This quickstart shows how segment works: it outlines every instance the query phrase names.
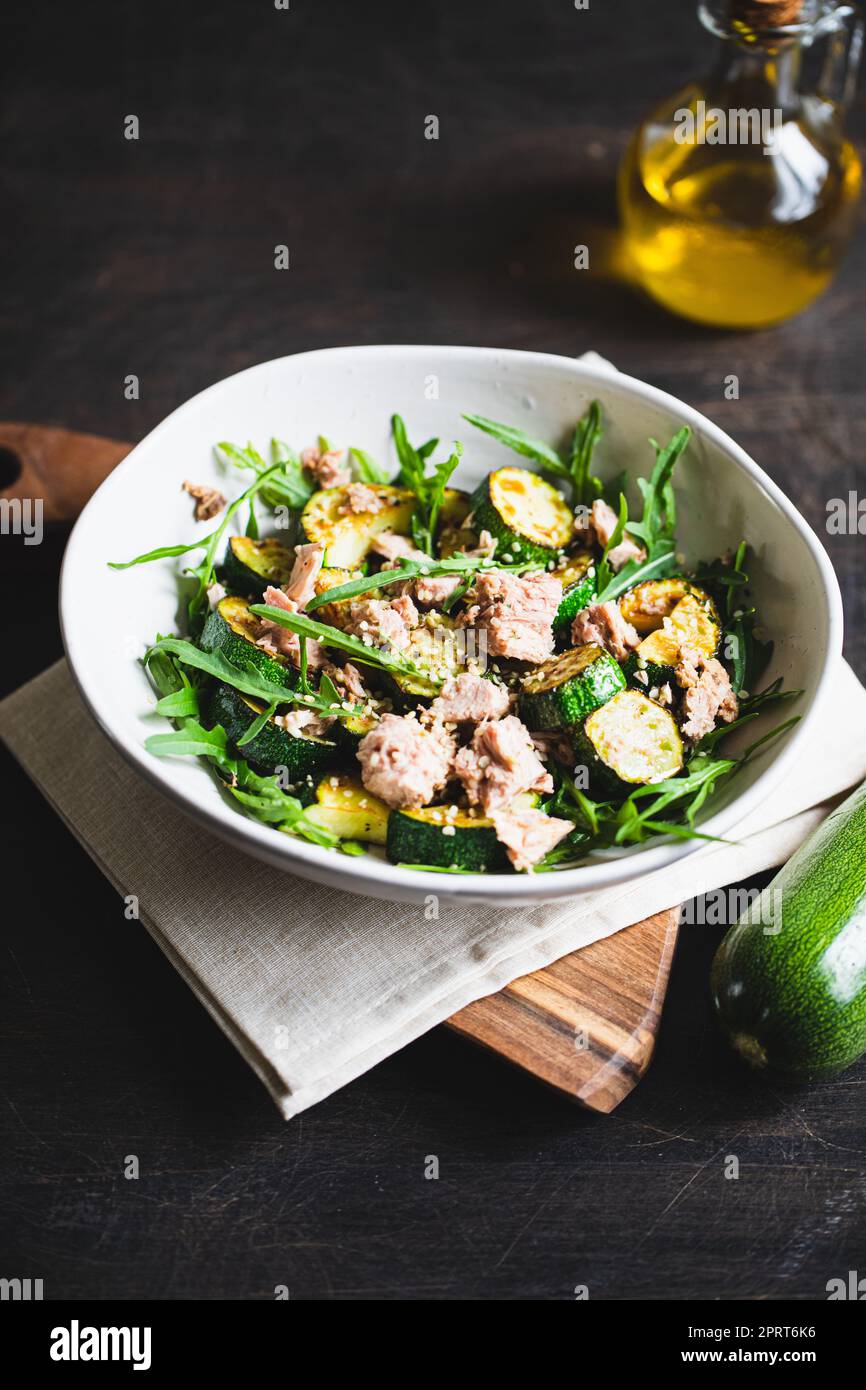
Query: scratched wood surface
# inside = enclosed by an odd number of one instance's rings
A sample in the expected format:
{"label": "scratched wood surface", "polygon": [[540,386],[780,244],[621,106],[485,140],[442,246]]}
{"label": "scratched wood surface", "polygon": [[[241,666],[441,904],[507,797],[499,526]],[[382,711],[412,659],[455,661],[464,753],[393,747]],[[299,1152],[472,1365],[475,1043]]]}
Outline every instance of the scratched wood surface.
{"label": "scratched wood surface", "polygon": [[[112,5],[44,10],[12,0],[3,15],[11,62],[4,77],[0,238],[0,420],[34,420],[120,439],[139,438],[186,397],[230,371],[284,352],[348,342],[476,342],[575,353],[591,348],[693,403],[741,440],[822,532],[827,498],[865,487],[866,250],[861,239],[833,291],[805,317],[761,335],[711,333],[668,319],[604,274],[613,166],[638,115],[701,63],[703,35],[681,0],[612,0],[580,12],[560,0],[421,7],[325,0],[282,13],[247,3]],[[680,935],[655,1059],[645,1079],[610,1117],[593,1116],[445,1030],[436,1030],[289,1126],[280,1121],[261,1088],[153,945],[121,919],[115,895],[3,754],[0,809],[6,870],[0,1043],[0,1220],[4,1273],[46,1278],[46,1296],[264,1298],[286,1282],[294,1298],[568,1298],[584,1282],[593,1298],[824,1298],[827,1279],[864,1265],[866,1182],[861,1099],[866,1070],[806,1091],[768,1090],[742,1072],[717,1039],[707,1008],[707,972],[721,929],[689,926]],[[59,654],[55,593],[64,533],[51,525],[40,547],[0,534],[4,689],[8,691]],[[845,593],[848,659],[866,677],[863,538],[825,537]],[[583,279],[571,269],[573,245],[589,240],[600,254]],[[272,269],[274,244],[290,244],[293,268],[282,276]],[[123,116],[139,113],[142,139],[123,141]],[[422,140],[426,114],[439,113],[440,141]],[[141,1179],[123,1180],[124,1157],[139,1155]],[[722,395],[729,373],[740,376],[740,400]],[[740,1158],[739,1181],[723,1177],[728,1154]],[[425,1158],[437,1155],[440,1180],[424,1180]],[[852,130],[863,136],[863,97],[858,97]],[[138,400],[123,395],[128,375],[139,377]]]}

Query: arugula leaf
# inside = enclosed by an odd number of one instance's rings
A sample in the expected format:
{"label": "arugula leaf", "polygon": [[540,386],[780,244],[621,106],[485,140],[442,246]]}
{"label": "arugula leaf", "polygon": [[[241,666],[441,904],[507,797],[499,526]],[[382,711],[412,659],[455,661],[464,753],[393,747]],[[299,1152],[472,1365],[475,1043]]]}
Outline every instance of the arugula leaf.
{"label": "arugula leaf", "polygon": [[[294,511],[303,507],[315,490],[315,484],[303,468],[299,457],[287,443],[273,438],[270,445],[272,467],[276,466],[278,470],[262,491],[263,500],[271,507],[282,505]],[[239,468],[260,473],[270,467],[250,442],[243,449],[225,440],[215,446],[216,457],[222,462],[228,462]]]}
{"label": "arugula leaf", "polygon": [[[297,704],[326,713],[333,713],[331,702],[310,692],[295,690],[268,680],[266,676],[249,668],[240,668],[230,661],[220,652],[204,652],[193,643],[181,638],[162,637],[149,649],[144,658],[145,664],[150,665],[154,653],[169,654],[184,664],[198,669],[245,694],[262,701],[265,705]],[[361,712],[362,706],[354,704],[349,712],[356,714]],[[265,616],[282,611],[268,608]]]}
{"label": "arugula leaf", "polygon": [[429,441],[423,448],[424,452],[415,449],[409,442],[404,421],[397,413],[392,418],[392,433],[400,464],[400,482],[414,494],[417,500],[411,523],[412,535],[417,548],[432,556],[438,518],[444,498],[448,481],[460,462],[462,445],[455,441],[453,452],[447,460],[436,464],[431,475],[427,473],[427,461],[438,441]]}
{"label": "arugula leaf", "polygon": [[362,449],[351,447],[349,451],[350,457],[355,460],[360,478],[365,483],[375,485],[388,485],[390,481],[390,475],[383,466],[378,464],[369,453]]}
{"label": "arugula leaf", "polygon": [[506,568],[513,572],[542,568],[536,563],[527,563],[507,566],[498,566],[490,558],[462,555],[458,553],[443,560],[426,559],[414,560],[402,557],[393,569],[382,570],[372,575],[362,576],[343,585],[326,590],[312,598],[306,605],[306,611],[310,612],[323,605],[350,599],[420,576],[463,575],[470,577],[479,570],[490,568]]}
{"label": "arugula leaf", "polygon": [[[637,478],[637,483],[643,499],[643,512],[640,521],[632,521],[626,516],[625,533],[641,542],[646,553],[644,560],[629,560],[615,576],[608,569],[604,581],[600,582],[596,602],[601,603],[615,599],[639,582],[671,574],[676,562],[675,547],[676,508],[671,478],[675,465],[687,446],[692,433],[687,426],[680,429],[664,449],[655,443],[657,457],[650,479]],[[622,514],[622,498],[621,494],[620,518]]]}
{"label": "arugula leaf", "polygon": [[596,498],[602,495],[603,489],[601,481],[590,473],[590,469],[593,452],[602,435],[601,408],[599,401],[594,400],[583,417],[577,423],[573,435],[569,470],[571,477],[573,495],[572,500],[577,505],[588,505]]}
{"label": "arugula leaf", "polygon": [[610,585],[614,578],[614,573],[607,556],[619,545],[623,537],[628,519],[628,509],[625,495],[621,493],[619,497],[619,509],[617,522],[604,548],[602,556],[597,568],[597,587],[600,594]]}
{"label": "arugula leaf", "polygon": [[519,428],[500,423],[480,415],[464,413],[462,418],[472,425],[524,457],[530,458],[537,463],[545,470],[559,477],[572,478],[572,472],[555,450],[545,443],[528,435]]}
{"label": "arugula leaf", "polygon": [[[444,678],[435,677],[409,659],[373,646],[367,646],[361,640],[338,629],[310,618],[305,613],[289,613],[284,610],[264,604],[250,605],[250,613],[270,620],[302,636],[311,637],[331,647],[348,652],[360,663],[380,669],[394,671],[401,674],[421,677],[437,690],[441,687]],[[311,697],[294,696],[307,704]]]}

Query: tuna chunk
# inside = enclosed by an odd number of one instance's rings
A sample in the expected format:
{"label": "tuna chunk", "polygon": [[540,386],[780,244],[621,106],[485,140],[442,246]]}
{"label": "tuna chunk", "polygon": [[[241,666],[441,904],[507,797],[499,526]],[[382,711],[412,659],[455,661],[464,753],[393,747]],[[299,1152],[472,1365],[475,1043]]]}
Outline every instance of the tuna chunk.
{"label": "tuna chunk", "polygon": [[209,520],[221,512],[226,505],[226,499],[219,490],[211,486],[194,484],[187,479],[182,485],[182,489],[196,500],[196,506],[194,510],[195,519],[200,521]]}
{"label": "tuna chunk", "polygon": [[347,662],[341,667],[335,666],[329,661],[324,669],[339,691],[347,697],[354,701],[363,703],[369,700],[370,696],[364,685],[361,674],[354,664]]}
{"label": "tuna chunk", "polygon": [[351,480],[350,470],[346,467],[343,453],[335,449],[323,453],[317,445],[301,451],[301,461],[303,468],[308,472],[319,487],[325,489],[349,484]]}
{"label": "tuna chunk", "polygon": [[325,551],[324,543],[299,544],[295,548],[295,558],[293,568],[288,582],[284,587],[285,595],[297,605],[297,611],[302,611],[315,595],[315,580],[321,570]]}
{"label": "tuna chunk", "polygon": [[417,559],[429,558],[424,553],[417,549],[407,537],[386,531],[377,535],[371,543],[371,549],[389,561],[393,562],[402,558]]}
{"label": "tuna chunk", "polygon": [[577,646],[594,644],[605,649],[619,661],[624,660],[639,644],[640,638],[634,627],[623,617],[616,601],[609,601],[605,603],[590,605],[575,616],[572,626],[572,641]]}
{"label": "tuna chunk", "polygon": [[421,576],[407,584],[407,590],[421,607],[438,608],[449,599],[461,582],[460,576],[441,575],[439,576]]}
{"label": "tuna chunk", "polygon": [[346,499],[339,508],[340,513],[347,514],[367,514],[379,512],[384,506],[383,500],[373,489],[363,482],[353,482],[346,487]]}
{"label": "tuna chunk", "polygon": [[684,645],[680,652],[680,660],[676,670],[676,681],[684,691],[681,713],[681,730],[685,737],[696,742],[715,727],[717,720],[730,724],[738,717],[739,709],[738,700],[732,689],[727,671],[717,659],[705,657],[694,648]]}
{"label": "tuna chunk", "polygon": [[[609,505],[601,499],[595,499],[591,509],[591,524],[598,542],[602,549],[606,546],[618,523],[618,516]],[[630,560],[645,560],[646,552],[626,532],[622,540],[606,557],[612,569],[617,572]]]}
{"label": "tuna chunk", "polygon": [[518,871],[526,871],[531,869],[574,828],[571,821],[552,817],[537,809],[528,808],[519,810],[501,810],[492,812],[491,817],[495,828],[497,839],[505,845],[509,860]]}
{"label": "tuna chunk", "polygon": [[[296,667],[300,665],[300,644],[298,635],[268,619],[260,619],[256,631],[256,644],[272,655],[283,655],[288,657]],[[280,608],[289,613],[299,612],[299,606],[295,600],[288,597],[282,589],[269,585],[264,592],[263,601],[270,606]],[[307,665],[312,669],[318,669],[328,662],[322,645],[309,637],[306,641]]]}
{"label": "tuna chunk", "polygon": [[521,576],[504,571],[489,570],[478,574],[474,584],[474,602],[461,618],[463,626],[474,626],[486,632],[488,655],[507,657],[534,663],[541,662],[552,653],[554,640],[552,626],[562,595],[562,586],[559,579],[545,572],[536,572]]}
{"label": "tuna chunk", "polygon": [[367,790],[395,808],[418,808],[428,804],[436,792],[442,789],[448,781],[455,752],[455,741],[438,723],[426,729],[414,717],[385,714],[374,729],[361,740],[357,755],[362,768],[362,781]]}
{"label": "tuna chunk", "polygon": [[334,718],[320,715],[317,711],[298,707],[292,709],[285,714],[274,717],[274,723],[295,737],[318,738],[326,738],[331,727],[334,723]]}
{"label": "tuna chunk", "polygon": [[412,599],[405,595],[393,600],[375,599],[353,600],[346,605],[346,614],[343,627],[346,632],[359,638],[365,645],[403,650],[411,644],[410,629],[418,624],[419,616]]}
{"label": "tuna chunk", "polygon": [[510,703],[507,689],[493,681],[470,673],[462,673],[444,683],[440,694],[430,705],[430,717],[453,723],[470,722],[477,724],[490,719],[497,719],[508,713]]}
{"label": "tuna chunk", "polygon": [[516,796],[528,791],[553,791],[553,780],[540,761],[527,729],[515,716],[509,715],[499,720],[482,724],[476,730],[470,745],[458,751],[453,768],[463,785],[471,805],[480,805],[485,813],[507,808]]}

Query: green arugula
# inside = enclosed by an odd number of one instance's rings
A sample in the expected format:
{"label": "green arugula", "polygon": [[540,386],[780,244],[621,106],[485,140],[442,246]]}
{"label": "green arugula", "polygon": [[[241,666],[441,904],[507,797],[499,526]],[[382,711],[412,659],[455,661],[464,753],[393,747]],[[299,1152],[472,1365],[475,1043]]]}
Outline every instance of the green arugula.
{"label": "green arugula", "polygon": [[406,657],[371,646],[365,645],[361,640],[334,627],[317,621],[302,613],[289,613],[284,610],[264,604],[252,604],[249,611],[257,616],[266,618],[301,636],[314,639],[330,647],[347,652],[359,663],[379,669],[422,678],[435,692],[440,688],[444,678],[439,678]]}
{"label": "green arugula", "polygon": [[[689,427],[682,427],[664,449],[653,441],[657,456],[655,465],[649,480],[638,478],[637,483],[643,502],[643,514],[639,521],[629,521],[625,497],[620,494],[620,511],[616,530],[605,550],[605,557],[600,568],[597,604],[613,600],[640,582],[670,574],[676,566],[676,508],[671,478],[674,467],[688,445],[691,434]],[[644,560],[630,560],[614,575],[606,561],[607,553],[627,534],[641,543],[646,553]]]}
{"label": "green arugula", "polygon": [[290,510],[302,509],[315,490],[315,483],[304,469],[296,452],[283,441],[273,438],[270,445],[271,461],[269,466],[250,442],[244,449],[225,440],[214,447],[216,455],[222,463],[230,463],[240,469],[260,474],[275,466],[278,470],[262,490],[262,498],[269,507],[285,506]]}
{"label": "green arugula", "polygon": [[[339,837],[310,821],[301,802],[283,790],[276,776],[264,776],[255,772],[243,758],[233,757],[228,753],[226,732],[220,724],[205,729],[197,715],[179,718],[179,726],[173,733],[153,735],[145,741],[147,749],[157,756],[203,756],[215,768],[227,792],[254,818],[328,848],[340,847]],[[143,661],[160,698],[157,708],[190,688],[188,678],[169,651],[157,643]]]}
{"label": "green arugula", "polygon": [[587,505],[602,494],[601,481],[590,473],[593,452],[602,435],[602,419],[600,402],[593,401],[574,428],[569,455],[565,458],[553,448],[516,427],[506,425],[476,414],[463,414],[466,421],[524,457],[528,458],[538,464],[542,471],[569,482],[574,505]]}
{"label": "green arugula", "polygon": [[[184,638],[162,637],[145,654],[144,662],[149,663],[153,654],[160,653],[174,657],[184,665],[192,667],[267,705],[298,704],[325,714],[337,714],[333,704],[338,703],[343,717],[362,713],[363,706],[341,702],[332,682],[328,681],[328,691],[326,695],[290,688],[268,680],[266,676],[250,668],[242,668],[229,661],[222,652],[206,652]],[[332,691],[337,700],[331,698]]]}
{"label": "green arugula", "polygon": [[459,463],[462,455],[462,445],[457,441],[448,459],[434,466],[432,474],[427,473],[427,462],[438,441],[433,439],[417,450],[409,442],[404,422],[396,413],[392,418],[392,433],[400,465],[399,478],[404,487],[413,492],[417,500],[411,523],[412,536],[417,548],[432,556],[439,513],[443,503],[448,482]]}
{"label": "green arugula", "polygon": [[390,481],[390,475],[384,467],[376,462],[370,454],[362,449],[351,447],[349,451],[350,456],[355,462],[360,480],[369,485],[388,485]]}
{"label": "green arugula", "polygon": [[382,589],[394,584],[422,576],[454,575],[471,577],[477,571],[485,569],[506,569],[515,573],[542,568],[537,562],[503,566],[486,557],[468,556],[458,553],[443,560],[426,559],[416,560],[402,557],[394,568],[382,570],[372,575],[362,576],[343,585],[323,591],[308,602],[305,611],[310,612],[323,605],[355,598],[361,595]]}
{"label": "green arugula", "polygon": [[737,694],[748,692],[758,680],[770,661],[774,643],[760,641],[755,634],[756,609],[745,601],[744,592],[749,583],[749,575],[743,568],[748,552],[747,543],[742,540],[730,564],[721,559],[697,567],[696,581],[704,585],[717,601],[724,617],[723,653],[730,666],[732,686]]}

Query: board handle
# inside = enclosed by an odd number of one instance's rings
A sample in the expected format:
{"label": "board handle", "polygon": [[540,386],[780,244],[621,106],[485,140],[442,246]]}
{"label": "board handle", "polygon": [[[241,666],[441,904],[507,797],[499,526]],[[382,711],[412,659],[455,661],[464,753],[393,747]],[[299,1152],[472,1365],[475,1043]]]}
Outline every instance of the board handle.
{"label": "board handle", "polygon": [[15,422],[0,423],[0,498],[9,500],[42,499],[44,522],[69,523],[74,521],[97,488],[133,447],[128,443],[62,429]]}

